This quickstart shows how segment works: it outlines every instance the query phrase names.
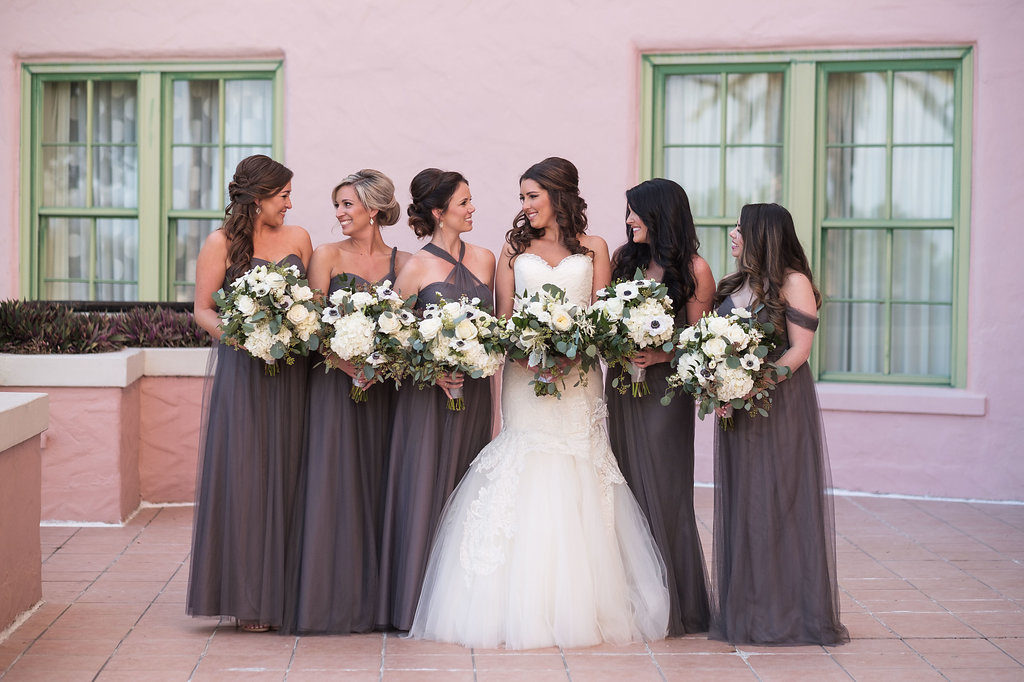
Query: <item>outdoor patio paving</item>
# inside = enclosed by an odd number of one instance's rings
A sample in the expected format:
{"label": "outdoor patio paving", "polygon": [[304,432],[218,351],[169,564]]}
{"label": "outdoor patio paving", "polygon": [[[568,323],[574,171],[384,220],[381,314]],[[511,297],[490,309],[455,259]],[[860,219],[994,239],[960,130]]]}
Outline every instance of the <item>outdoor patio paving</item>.
{"label": "outdoor patio paving", "polygon": [[[815,646],[783,648],[735,647],[694,636],[622,647],[602,646],[584,650],[492,651],[403,639],[392,634],[321,637],[295,637],[242,633],[226,620],[189,618],[184,612],[192,509],[188,507],[145,508],[125,527],[42,527],[44,605],[0,643],[0,678],[7,680],[208,680],[220,679],[315,680],[576,680],[918,680],[1024,680],[1024,506],[856,497],[836,497],[838,564],[844,622],[853,637],[850,644],[832,649]],[[712,490],[700,487],[695,496],[707,553],[710,539]]]}

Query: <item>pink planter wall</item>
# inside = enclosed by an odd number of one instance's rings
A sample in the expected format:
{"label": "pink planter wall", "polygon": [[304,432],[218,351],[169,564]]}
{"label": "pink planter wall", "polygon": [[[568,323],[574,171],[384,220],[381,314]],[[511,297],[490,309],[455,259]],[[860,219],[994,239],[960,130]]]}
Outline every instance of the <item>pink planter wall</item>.
{"label": "pink planter wall", "polygon": [[34,436],[0,452],[0,632],[41,599],[41,553],[39,532],[41,475],[40,452],[40,435]]}
{"label": "pink planter wall", "polygon": [[193,502],[200,428],[203,377],[178,377],[148,376],[141,379],[140,404],[139,474],[142,500],[154,503],[168,503]]}

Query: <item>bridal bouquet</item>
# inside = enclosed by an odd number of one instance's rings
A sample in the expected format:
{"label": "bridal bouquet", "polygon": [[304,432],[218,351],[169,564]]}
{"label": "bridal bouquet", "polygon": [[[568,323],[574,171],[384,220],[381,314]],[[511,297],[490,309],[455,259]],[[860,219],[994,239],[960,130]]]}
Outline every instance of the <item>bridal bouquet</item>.
{"label": "bridal bouquet", "polygon": [[[413,331],[408,354],[409,370],[414,380],[421,386],[435,384],[438,378],[450,372],[463,372],[473,378],[489,377],[496,373],[504,361],[504,346],[502,342],[500,321],[479,307],[480,299],[463,297],[456,301],[449,302],[442,299],[437,303],[427,305]],[[450,389],[449,410],[460,411],[466,408],[461,389]]]}
{"label": "bridal bouquet", "polygon": [[334,355],[327,355],[327,368],[337,367],[336,358],[350,362],[359,369],[352,379],[351,398],[356,402],[366,402],[365,388],[375,379],[390,378],[399,382],[406,372],[405,350],[409,347],[416,319],[411,309],[411,298],[405,302],[391,287],[390,280],[379,285],[361,288],[350,284],[334,291],[329,298],[330,307],[325,307],[321,316],[323,341]]}
{"label": "bridal bouquet", "polygon": [[584,309],[567,301],[563,290],[552,284],[545,284],[541,291],[528,296],[515,296],[513,313],[506,325],[505,334],[509,357],[515,360],[525,360],[535,373],[531,383],[537,396],[553,395],[558,398],[561,394],[556,384],[556,378],[570,362],[578,362],[580,382],[585,382],[587,373],[598,361],[597,349],[592,339],[593,326]]}
{"label": "bridal bouquet", "polygon": [[646,369],[633,364],[630,358],[641,350],[651,348],[671,352],[674,347],[674,322],[671,298],[667,294],[667,286],[655,280],[644,279],[639,269],[633,280],[614,283],[596,293],[599,299],[589,309],[588,316],[594,326],[594,340],[600,354],[610,367],[617,365],[620,369],[619,376],[612,381],[612,385],[624,394],[626,390],[623,373],[628,371],[631,378],[632,396],[637,397],[650,394],[645,379]]}
{"label": "bridal bouquet", "polygon": [[318,328],[321,308],[314,300],[314,293],[295,265],[284,266],[268,264],[256,266],[231,283],[230,290],[219,289],[212,297],[219,309],[223,342],[246,351],[253,357],[264,361],[267,375],[276,375],[281,360],[293,365],[296,355],[305,355],[319,347]]}
{"label": "bridal bouquet", "polygon": [[[774,389],[774,379],[787,373],[789,369],[771,364],[764,359],[775,345],[772,339],[775,327],[770,323],[759,324],[745,308],[733,308],[730,314],[724,317],[714,313],[703,316],[699,322],[682,330],[679,335],[676,355],[672,362],[675,372],[668,377],[669,388],[661,403],[668,404],[678,388],[693,396],[699,407],[698,415],[701,419],[716,408],[731,405],[734,410],[744,410],[751,416],[767,416],[771,402],[770,391]],[[732,417],[722,418],[722,428],[726,430],[732,427]]]}

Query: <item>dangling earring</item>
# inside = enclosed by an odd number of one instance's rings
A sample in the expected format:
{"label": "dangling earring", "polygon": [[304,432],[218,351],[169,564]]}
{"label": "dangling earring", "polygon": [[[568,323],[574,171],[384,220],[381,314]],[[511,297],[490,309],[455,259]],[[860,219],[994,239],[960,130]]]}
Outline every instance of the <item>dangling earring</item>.
{"label": "dangling earring", "polygon": [[375,218],[371,217],[369,222],[372,227],[374,224],[374,219]]}
{"label": "dangling earring", "polygon": [[255,212],[258,216],[261,212],[261,207],[259,206],[257,206],[255,210]]}

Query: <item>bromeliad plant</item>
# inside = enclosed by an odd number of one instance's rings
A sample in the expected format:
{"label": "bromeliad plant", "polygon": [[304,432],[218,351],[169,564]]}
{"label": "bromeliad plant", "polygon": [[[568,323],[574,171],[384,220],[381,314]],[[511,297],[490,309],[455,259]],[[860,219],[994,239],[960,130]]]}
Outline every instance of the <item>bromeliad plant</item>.
{"label": "bromeliad plant", "polygon": [[506,343],[509,357],[514,360],[525,360],[528,367],[534,370],[534,378],[531,382],[537,396],[561,396],[558,386],[559,377],[563,386],[566,368],[575,363],[579,374],[579,383],[585,383],[587,372],[598,363],[597,348],[593,341],[593,326],[584,309],[567,301],[563,290],[552,284],[545,284],[540,291],[528,296],[515,296],[512,315],[506,324]]}
{"label": "bromeliad plant", "polygon": [[642,271],[637,269],[634,279],[612,283],[597,293],[598,300],[589,308],[588,316],[594,327],[594,338],[598,351],[610,368],[616,365],[620,369],[619,376],[612,380],[612,385],[624,394],[627,388],[624,376],[627,371],[631,378],[630,388],[633,397],[648,395],[650,391],[645,380],[646,369],[637,366],[630,359],[643,349],[655,349],[673,352],[675,330],[671,298],[667,286],[658,281],[644,278]]}
{"label": "bromeliad plant", "polygon": [[[775,330],[771,323],[758,323],[746,308],[733,308],[730,314],[723,317],[715,313],[705,314],[697,324],[687,327],[679,333],[676,355],[671,363],[675,371],[668,379],[669,387],[661,402],[667,406],[678,389],[690,394],[698,404],[698,415],[701,419],[718,407],[730,406],[735,410],[744,410],[752,417],[758,416],[767,417],[776,380],[788,373],[788,368],[770,363],[765,358],[776,345],[773,338]],[[721,419],[723,431],[733,427],[732,416]]]}
{"label": "bromeliad plant", "polygon": [[366,390],[373,381],[389,378],[399,383],[407,373],[407,356],[416,320],[411,308],[416,296],[403,301],[400,295],[392,289],[391,282],[385,279],[379,286],[361,287],[350,281],[329,295],[329,306],[322,310],[322,341],[330,352],[326,354],[326,369],[338,368],[338,360],[348,361],[357,367],[357,374],[353,376],[350,397],[356,402],[367,401]]}
{"label": "bromeliad plant", "polygon": [[[425,307],[413,334],[409,356],[409,367],[413,380],[421,387],[434,384],[447,373],[462,372],[473,378],[492,377],[504,363],[505,348],[502,339],[502,321],[480,308],[480,298],[469,299],[464,296],[457,301],[440,300]],[[455,411],[465,410],[462,388],[449,390],[448,409]]]}
{"label": "bromeliad plant", "polygon": [[220,310],[222,341],[246,352],[265,363],[265,370],[268,375],[276,375],[281,360],[292,365],[297,355],[305,356],[319,347],[318,331],[321,308],[316,302],[307,281],[301,278],[299,269],[295,265],[284,266],[268,264],[256,266],[234,281],[228,290],[220,289],[212,297]]}

